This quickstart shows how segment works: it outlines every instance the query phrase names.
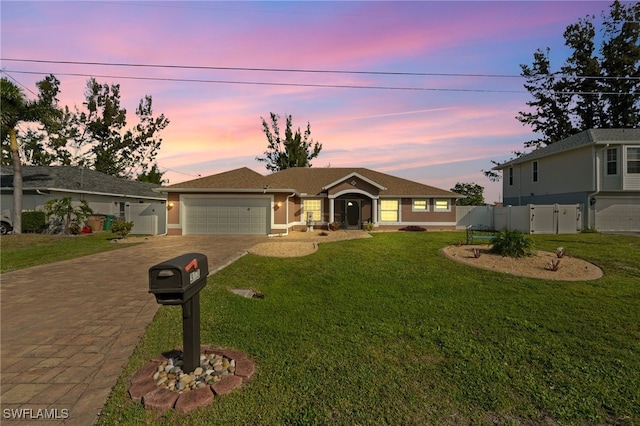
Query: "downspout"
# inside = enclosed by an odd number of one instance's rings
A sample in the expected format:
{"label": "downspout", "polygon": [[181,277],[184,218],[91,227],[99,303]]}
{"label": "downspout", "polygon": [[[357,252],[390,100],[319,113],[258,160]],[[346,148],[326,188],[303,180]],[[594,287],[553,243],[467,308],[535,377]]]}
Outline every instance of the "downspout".
{"label": "downspout", "polygon": [[[595,201],[594,197],[600,192],[600,179],[599,174],[600,168],[598,163],[599,163],[597,155],[594,158],[594,164],[596,185],[596,191],[588,195],[587,200],[587,227],[591,227],[591,216],[592,204],[591,200],[593,199],[594,220],[593,224],[595,229]],[[603,152],[611,145],[607,144],[600,150]],[[597,152],[598,151],[594,149]]]}

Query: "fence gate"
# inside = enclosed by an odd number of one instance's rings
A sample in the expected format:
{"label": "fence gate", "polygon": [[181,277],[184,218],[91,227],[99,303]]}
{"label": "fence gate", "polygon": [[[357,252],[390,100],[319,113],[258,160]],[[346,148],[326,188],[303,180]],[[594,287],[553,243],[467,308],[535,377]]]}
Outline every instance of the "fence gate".
{"label": "fence gate", "polygon": [[557,229],[556,224],[556,205],[530,205],[530,233],[543,234],[555,234]]}

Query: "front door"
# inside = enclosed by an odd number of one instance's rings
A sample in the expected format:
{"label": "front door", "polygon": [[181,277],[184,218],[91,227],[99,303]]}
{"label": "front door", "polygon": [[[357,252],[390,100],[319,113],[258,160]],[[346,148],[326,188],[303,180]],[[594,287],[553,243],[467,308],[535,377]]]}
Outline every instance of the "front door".
{"label": "front door", "polygon": [[346,200],[345,202],[346,206],[345,211],[346,209],[346,225],[349,230],[349,228],[353,229],[354,228],[359,229],[360,225],[360,217],[361,211],[360,200]]}

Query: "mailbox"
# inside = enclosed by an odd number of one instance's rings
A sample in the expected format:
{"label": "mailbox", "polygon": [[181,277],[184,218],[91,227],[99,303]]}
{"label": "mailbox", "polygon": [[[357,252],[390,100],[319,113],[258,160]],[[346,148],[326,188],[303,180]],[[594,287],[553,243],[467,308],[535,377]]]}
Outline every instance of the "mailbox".
{"label": "mailbox", "polygon": [[155,295],[157,303],[165,305],[181,305],[183,321],[183,350],[184,372],[192,372],[199,365],[200,343],[200,312],[199,291],[206,286],[208,271],[208,261],[205,255],[198,253],[188,253],[155,265],[149,269],[149,292]]}
{"label": "mailbox", "polygon": [[156,297],[157,303],[165,305],[181,305],[198,293],[206,284],[208,272],[208,264],[206,255],[198,253],[188,253],[155,265],[149,269],[149,293],[153,293]]}

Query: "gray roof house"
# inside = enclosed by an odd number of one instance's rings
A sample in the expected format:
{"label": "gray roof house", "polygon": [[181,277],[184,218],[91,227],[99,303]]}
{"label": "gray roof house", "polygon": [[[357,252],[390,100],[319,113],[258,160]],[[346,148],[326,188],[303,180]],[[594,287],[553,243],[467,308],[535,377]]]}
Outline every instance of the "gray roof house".
{"label": "gray roof house", "polygon": [[602,231],[640,231],[640,129],[589,129],[499,165],[493,169],[502,171],[503,199],[505,205],[518,206],[532,204],[582,204],[584,213],[584,227],[593,228]]}
{"label": "gray roof house", "polygon": [[[85,168],[68,166],[22,166],[23,182],[23,210],[40,210],[49,200],[70,197],[74,200],[86,200],[95,214],[115,216],[119,220],[134,221],[133,234],[147,234],[154,235],[166,233],[166,195],[154,190],[161,186],[115,177]],[[2,210],[8,209],[13,212],[13,168],[5,166],[0,169],[0,189]]]}

